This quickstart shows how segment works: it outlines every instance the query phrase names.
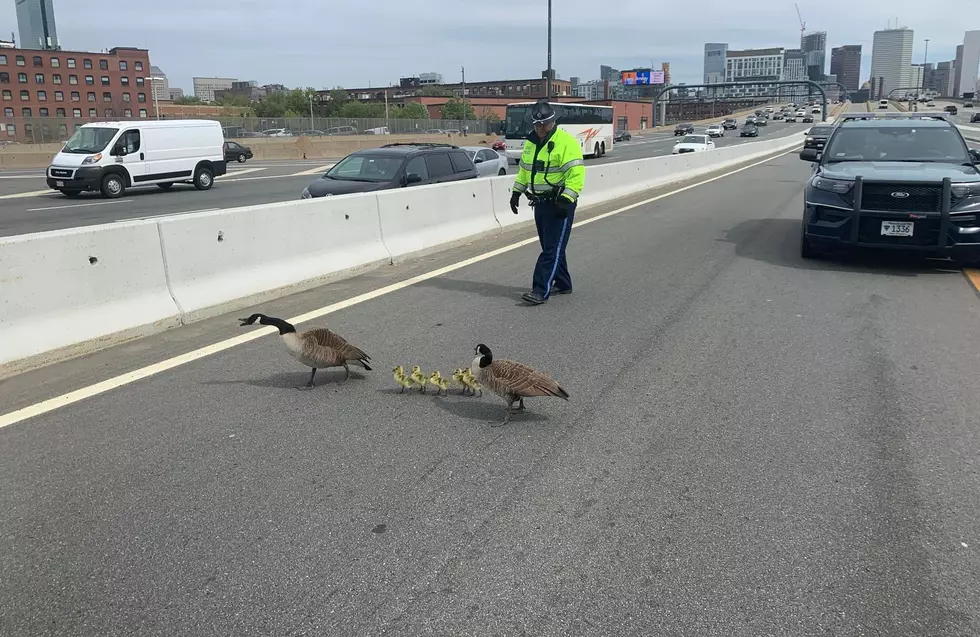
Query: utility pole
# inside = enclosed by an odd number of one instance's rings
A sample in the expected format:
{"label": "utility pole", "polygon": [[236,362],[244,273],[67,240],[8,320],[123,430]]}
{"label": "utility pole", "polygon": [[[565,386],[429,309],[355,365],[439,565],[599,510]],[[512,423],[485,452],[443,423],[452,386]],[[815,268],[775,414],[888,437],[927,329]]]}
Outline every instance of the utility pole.
{"label": "utility pole", "polygon": [[931,39],[927,38],[925,40],[925,50],[922,69],[922,90],[924,94],[927,87],[926,75],[927,71],[926,67],[928,55],[928,46]]}
{"label": "utility pole", "polygon": [[466,135],[466,96],[465,73],[465,67],[461,66],[461,76],[462,98],[462,132]]}
{"label": "utility pole", "polygon": [[547,6],[548,10],[547,39],[547,71],[546,92],[546,96],[549,102],[552,97],[552,0],[548,0]]}

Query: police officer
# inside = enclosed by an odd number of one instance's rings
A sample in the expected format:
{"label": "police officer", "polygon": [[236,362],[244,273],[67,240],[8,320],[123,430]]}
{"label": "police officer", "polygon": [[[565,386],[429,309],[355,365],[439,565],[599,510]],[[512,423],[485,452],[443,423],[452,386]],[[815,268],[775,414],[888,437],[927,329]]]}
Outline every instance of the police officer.
{"label": "police officer", "polygon": [[544,304],[552,293],[567,294],[572,292],[572,283],[567,267],[565,250],[568,243],[578,199],[584,185],[585,169],[580,144],[575,137],[557,127],[556,112],[546,99],[541,99],[532,107],[531,118],[534,128],[524,145],[510,203],[513,213],[517,214],[521,194],[525,194],[534,208],[535,223],[542,248],[534,270],[531,290],[522,295],[523,300],[534,305]]}

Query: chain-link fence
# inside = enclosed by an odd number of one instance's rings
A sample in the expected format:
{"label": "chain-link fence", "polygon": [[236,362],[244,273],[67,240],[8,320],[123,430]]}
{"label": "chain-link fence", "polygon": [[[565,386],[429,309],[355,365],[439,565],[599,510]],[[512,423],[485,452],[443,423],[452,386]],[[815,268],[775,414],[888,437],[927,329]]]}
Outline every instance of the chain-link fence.
{"label": "chain-link fence", "polygon": [[[374,118],[262,118],[198,117],[188,116],[179,118],[169,117],[165,119],[206,119],[220,121],[227,139],[258,138],[286,138],[304,135],[311,137],[328,137],[354,135],[399,134],[431,135],[438,134],[461,134],[465,131],[469,135],[495,134],[499,132],[499,123],[486,120],[462,120]],[[118,121],[123,118],[7,118],[0,119],[0,146],[13,143],[30,144],[59,143],[67,141],[76,128],[85,123],[103,121]],[[145,120],[132,118],[133,125]]]}

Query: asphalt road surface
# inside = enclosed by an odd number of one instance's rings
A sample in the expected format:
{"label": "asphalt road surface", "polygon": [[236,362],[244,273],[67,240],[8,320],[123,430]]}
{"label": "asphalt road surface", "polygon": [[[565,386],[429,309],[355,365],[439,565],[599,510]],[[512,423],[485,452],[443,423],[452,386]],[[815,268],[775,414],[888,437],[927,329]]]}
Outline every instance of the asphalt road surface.
{"label": "asphalt road surface", "polygon": [[[95,193],[86,193],[75,199],[70,199],[45,187],[43,170],[7,172],[0,173],[0,237],[126,220],[220,209],[299,199],[304,187],[316,179],[335,162],[330,160],[288,161],[252,162],[231,166],[228,175],[217,178],[211,191],[200,192],[190,185],[177,185],[167,193],[155,187],[130,190],[121,199],[108,200]],[[590,164],[630,160],[669,154],[678,139],[668,132],[634,137],[631,141],[616,144],[614,152],[599,160],[588,160]],[[806,125],[773,123],[760,129],[759,139],[805,130]],[[718,147],[751,141],[755,138],[741,138],[729,131],[724,138],[715,139]],[[510,166],[509,172],[516,173],[516,167]],[[697,131],[702,133],[705,127],[697,127]]]}
{"label": "asphalt road surface", "polygon": [[[328,325],[370,353],[375,368],[340,386],[336,372],[322,373],[314,391],[296,391],[308,375],[272,334],[212,354],[0,429],[1,634],[39,636],[390,635],[973,636],[980,634],[980,396],[977,386],[980,298],[964,276],[943,262],[859,257],[804,262],[798,255],[802,189],[812,166],[789,154],[576,228],[568,251],[575,292],[534,308],[520,304],[539,248],[528,229],[270,303],[259,310],[286,318],[360,295],[529,237],[531,243],[341,308],[305,326]],[[245,310],[8,380],[0,386],[0,403],[12,410],[251,331],[235,321]],[[389,370],[398,363],[449,372],[470,362],[478,342],[551,374],[569,391],[572,400],[529,399],[528,412],[499,427],[504,402],[494,397],[398,395]]]}

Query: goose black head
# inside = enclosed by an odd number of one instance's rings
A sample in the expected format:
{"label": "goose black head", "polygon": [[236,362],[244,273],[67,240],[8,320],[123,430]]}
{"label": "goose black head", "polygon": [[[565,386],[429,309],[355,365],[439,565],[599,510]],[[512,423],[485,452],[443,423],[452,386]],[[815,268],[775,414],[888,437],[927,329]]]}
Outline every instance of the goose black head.
{"label": "goose black head", "polygon": [[486,345],[481,343],[475,348],[475,352],[479,358],[479,367],[483,368],[489,366],[493,360],[493,356],[490,348]]}
{"label": "goose black head", "polygon": [[261,321],[262,318],[264,318],[264,314],[256,313],[246,318],[239,318],[240,326],[248,326],[252,325],[257,321]]}

